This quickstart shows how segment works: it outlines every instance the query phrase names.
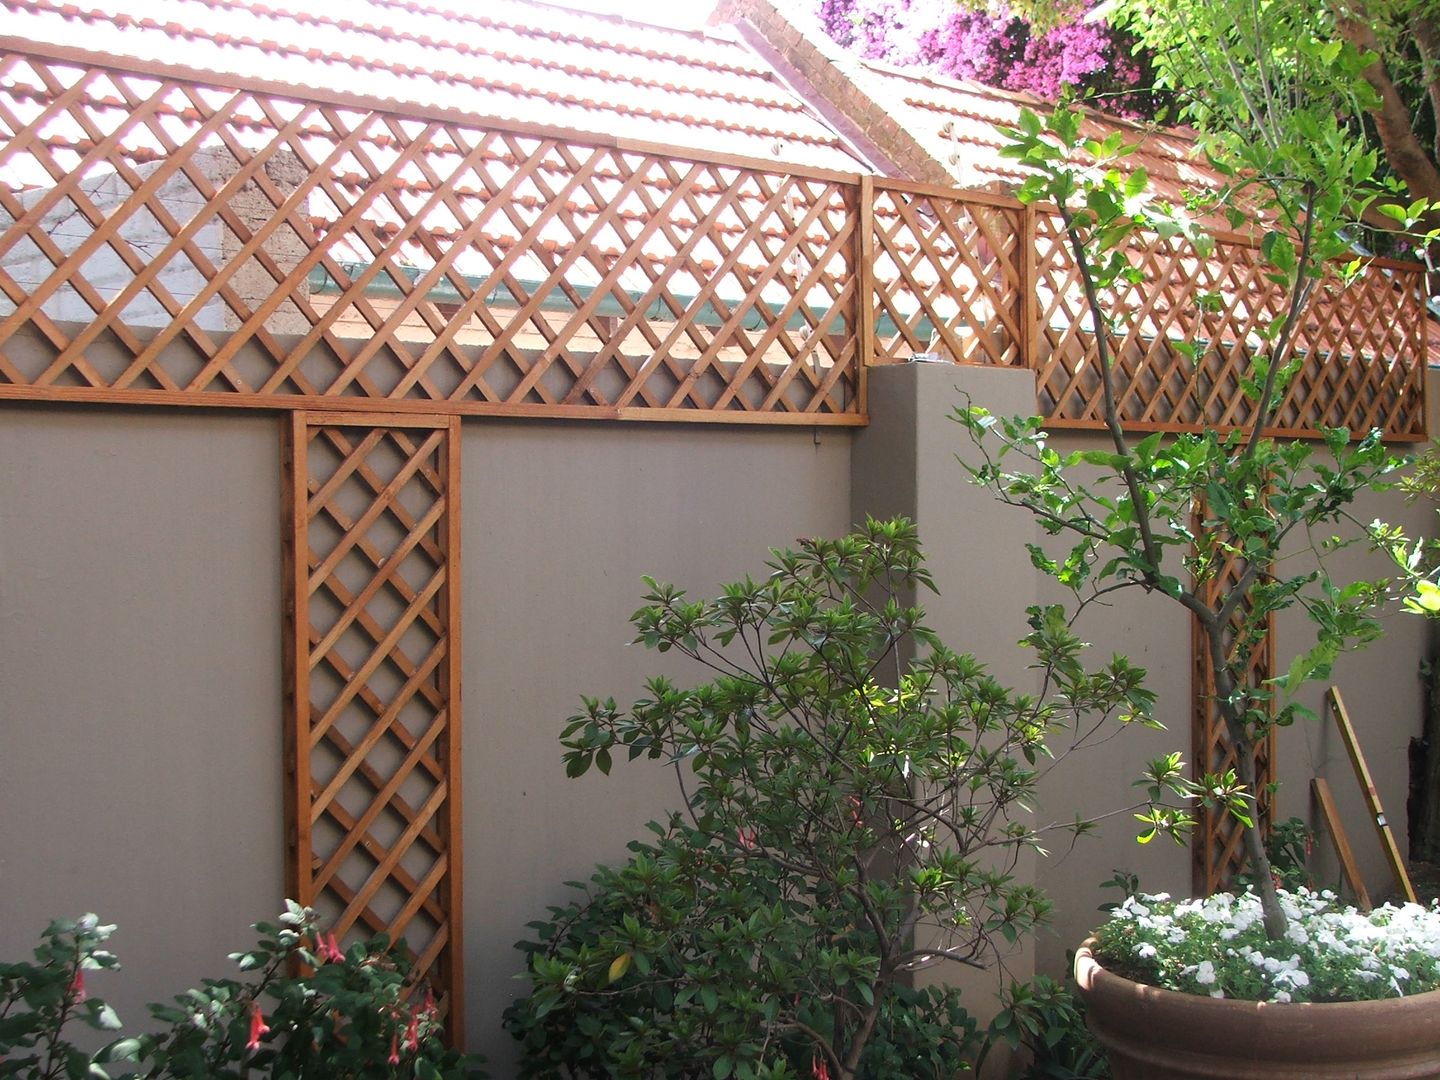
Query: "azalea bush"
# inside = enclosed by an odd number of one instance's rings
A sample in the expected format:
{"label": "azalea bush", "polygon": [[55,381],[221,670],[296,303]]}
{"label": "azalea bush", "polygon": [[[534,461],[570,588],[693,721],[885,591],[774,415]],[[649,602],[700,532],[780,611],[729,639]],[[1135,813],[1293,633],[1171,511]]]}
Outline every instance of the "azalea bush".
{"label": "azalea bush", "polygon": [[1096,958],[1109,970],[1138,981],[1180,992],[1254,1001],[1291,1002],[1337,1002],[1399,997],[1440,989],[1440,906],[1385,905],[1367,913],[1340,904],[1333,892],[1302,889],[1278,893],[1288,917],[1288,930],[1278,941],[1265,935],[1260,899],[1250,891],[1237,895],[1223,893],[1201,900],[1174,901],[1166,894],[1130,896],[1097,932]]}
{"label": "azalea bush", "polygon": [[31,964],[0,964],[0,1075],[32,1080],[116,1076],[164,1080],[220,1080],[267,1076],[277,1080],[457,1080],[480,1077],[476,1061],[444,1046],[442,1018],[428,989],[412,986],[407,952],[381,934],[342,950],[332,933],[323,933],[317,912],[289,901],[277,924],[256,923],[259,939],[253,948],[233,955],[240,977],[209,980],[175,998],[173,1004],[150,1006],[155,1032],[114,1039],[96,1053],[84,1052],[67,1038],[67,1027],[76,1020],[110,1033],[122,1026],[111,1007],[87,993],[86,971],[119,968],[115,956],[101,947],[114,929],[92,916],[50,924]]}
{"label": "azalea bush", "polygon": [[[705,679],[689,687],[657,676],[630,707],[590,697],[561,733],[568,774],[609,773],[618,758],[646,758],[673,768],[683,808],[618,866],[603,868],[538,924],[528,943],[530,994],[507,1013],[507,1026],[524,1045],[526,1077],[907,1077],[953,1077],[979,1047],[955,988],[909,989],[909,973],[932,965],[992,966],[1049,915],[1049,900],[1012,872],[1020,853],[1091,828],[1090,821],[1044,818],[1034,797],[1052,763],[1131,724],[1154,724],[1142,671],[1121,658],[1087,668],[1084,645],[1052,608],[1033,608],[1025,644],[1033,653],[1039,693],[1020,693],[996,681],[975,658],[949,650],[926,625],[916,595],[933,587],[912,521],[873,522],[839,540],[807,540],[773,555],[768,578],[733,582],[712,599],[697,600],[654,580],[633,622],[637,644],[689,659]],[[1152,763],[1125,812],[1142,816],[1147,833],[1181,834],[1189,821],[1178,805],[1189,792],[1178,754]]]}

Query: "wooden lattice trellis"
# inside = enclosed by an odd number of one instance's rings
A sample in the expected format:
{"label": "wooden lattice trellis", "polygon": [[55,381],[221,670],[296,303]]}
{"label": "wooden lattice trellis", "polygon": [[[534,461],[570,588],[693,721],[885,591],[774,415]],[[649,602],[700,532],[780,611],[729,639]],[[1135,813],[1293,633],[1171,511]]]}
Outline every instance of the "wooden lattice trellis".
{"label": "wooden lattice trellis", "polygon": [[404,937],[415,959],[416,977],[434,987],[453,1039],[462,1037],[461,898],[458,420],[293,413],[286,433],[286,625],[288,894],[328,914],[337,933]]}
{"label": "wooden lattice trellis", "polygon": [[[141,73],[37,46],[38,52],[0,52],[0,398],[810,424],[865,423],[865,365],[931,352],[955,362],[1029,366],[1037,371],[1039,411],[1055,426],[1099,427],[1093,336],[1087,331],[1077,279],[1053,215],[1002,196],[797,168],[491,123],[448,111],[396,113],[393,104],[342,93],[306,100],[253,80],[199,81],[159,67]],[[1128,251],[1142,277],[1126,298],[1131,329],[1115,343],[1127,424],[1171,431],[1244,423],[1238,371],[1279,300],[1250,243],[1232,236],[1204,261],[1159,239]],[[1423,438],[1423,279],[1416,268],[1376,261],[1345,291],[1328,282],[1297,342],[1307,360],[1279,414],[1279,431],[1307,436],[1321,425],[1382,428],[1393,439]],[[1204,346],[1197,364],[1173,347],[1179,340]],[[1195,312],[1197,292],[1217,297],[1214,311]]]}
{"label": "wooden lattice trellis", "polygon": [[352,107],[7,53],[0,59],[0,391],[9,396],[219,404],[401,408],[441,412],[854,423],[860,420],[853,191],[839,174],[787,171],[724,160],[685,160],[661,148],[588,144],[552,133],[506,131],[447,114],[415,119],[367,102]]}
{"label": "wooden lattice trellis", "polygon": [[[1286,289],[1268,280],[1258,244],[1239,236],[1219,236],[1211,256],[1201,259],[1183,239],[1153,237],[1123,249],[1141,275],[1117,297],[1125,333],[1109,341],[1121,388],[1118,404],[1123,423],[1135,430],[1229,429],[1247,424],[1254,406],[1240,389],[1251,355],[1262,347],[1261,331],[1284,314]],[[1378,427],[1396,439],[1424,438],[1425,309],[1422,276],[1414,266],[1373,259],[1355,282],[1343,287],[1333,266],[1317,290],[1294,340],[1294,352],[1306,358],[1275,415],[1275,435],[1312,436],[1322,425],[1362,432]],[[1083,294],[1060,220],[1052,214],[1038,214],[1035,229],[1035,289],[1038,312],[1036,369],[1041,413],[1058,426],[1095,427],[1103,423],[1101,382]],[[1174,346],[1180,341],[1200,349],[1194,362]],[[1210,296],[1212,307],[1196,303],[1201,294]]]}
{"label": "wooden lattice trellis", "polygon": [[[998,197],[876,180],[873,186],[872,320],[875,358],[884,363],[926,352],[957,363],[1024,365],[1037,373],[1038,412],[1053,426],[1096,430],[1104,425],[1097,351],[1078,275],[1057,215]],[[1124,333],[1108,341],[1119,375],[1121,420],[1131,429],[1183,431],[1244,426],[1252,412],[1240,382],[1263,329],[1284,310],[1284,290],[1267,279],[1257,245],[1239,236],[1220,236],[1212,256],[1201,259],[1179,239],[1150,238],[1125,250],[1141,275],[1117,297]],[[1332,272],[1322,283],[1295,338],[1295,350],[1306,359],[1277,412],[1274,434],[1311,437],[1322,427],[1381,428],[1390,439],[1424,438],[1425,311],[1422,274],[1413,266],[1375,259],[1347,286]],[[1193,361],[1176,344],[1199,347]]]}
{"label": "wooden lattice trellis", "polygon": [[874,247],[872,259],[875,357],[882,361],[904,360],[923,352],[957,363],[1017,365],[1025,364],[1026,314],[1023,302],[1028,254],[1025,226],[1029,215],[1011,201],[972,193],[941,192],[926,186],[876,182],[872,199]]}
{"label": "wooden lattice trellis", "polygon": [[[1237,751],[1215,706],[1215,686],[1206,637],[1197,620],[1192,621],[1193,654],[1192,770],[1197,778],[1205,773],[1222,774],[1236,767]],[[1193,886],[1199,896],[1234,887],[1236,875],[1244,870],[1243,829],[1238,820],[1220,808],[1196,807],[1197,820],[1191,848],[1193,859]],[[1276,741],[1273,731],[1255,747],[1256,789],[1253,793],[1259,822],[1266,828],[1274,819],[1274,793],[1268,786],[1276,780]],[[1244,571],[1244,562],[1218,545],[1209,555],[1218,564],[1201,583],[1202,600],[1212,608],[1236,583]],[[1246,679],[1248,686],[1259,688],[1275,674],[1274,624],[1271,616],[1260,639],[1242,646],[1247,652]],[[1237,612],[1231,623],[1237,630],[1243,621],[1243,615]],[[1197,513],[1196,535],[1202,531]]]}

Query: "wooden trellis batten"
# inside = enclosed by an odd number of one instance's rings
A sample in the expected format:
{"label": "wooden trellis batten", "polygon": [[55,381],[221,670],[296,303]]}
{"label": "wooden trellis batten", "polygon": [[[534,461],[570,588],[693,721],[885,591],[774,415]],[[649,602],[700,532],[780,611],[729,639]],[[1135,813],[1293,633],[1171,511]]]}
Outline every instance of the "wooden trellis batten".
{"label": "wooden trellis batten", "polygon": [[[348,94],[304,98],[256,81],[155,67],[141,74],[45,45],[0,52],[0,398],[823,425],[865,423],[865,366],[931,352],[955,362],[1025,366],[1037,372],[1038,410],[1055,426],[1098,428],[1097,379],[1076,276],[1053,216],[1004,197],[740,159],[678,154],[670,148],[491,123],[451,111],[408,109]],[[1180,430],[1244,423],[1241,369],[1280,300],[1247,240],[1228,237],[1207,260],[1158,239],[1128,251],[1143,278],[1125,298],[1133,330],[1113,344],[1123,378],[1125,421],[1138,429]],[[1418,268],[1375,260],[1347,289],[1327,282],[1297,343],[1306,360],[1279,416],[1282,433],[1309,436],[1321,426],[1380,427],[1391,439],[1423,439],[1424,304]],[[1212,310],[1196,311],[1195,293],[1216,297]],[[1201,346],[1194,362],[1175,345]]]}
{"label": "wooden trellis batten", "polygon": [[286,743],[289,895],[326,913],[337,935],[382,933],[405,940],[415,960],[415,977],[433,987],[454,1041],[462,1036],[459,619],[459,420],[293,412],[286,430]]}

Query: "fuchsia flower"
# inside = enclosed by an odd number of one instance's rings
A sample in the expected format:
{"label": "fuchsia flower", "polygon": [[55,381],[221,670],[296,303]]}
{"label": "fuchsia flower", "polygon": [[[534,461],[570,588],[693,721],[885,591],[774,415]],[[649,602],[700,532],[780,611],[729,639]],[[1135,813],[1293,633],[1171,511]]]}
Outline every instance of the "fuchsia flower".
{"label": "fuchsia flower", "polygon": [[389,1056],[387,1062],[392,1065],[399,1065],[400,1059],[398,1045],[398,1034],[392,1034],[392,1042]]}
{"label": "fuchsia flower", "polygon": [[403,1044],[406,1051],[411,1053],[419,1049],[419,1025],[420,1011],[418,1006],[414,1006],[411,1010]]}
{"label": "fuchsia flower", "polygon": [[737,841],[740,847],[747,851],[754,850],[758,847],[758,830],[752,827],[748,828],[743,826],[737,828]]}
{"label": "fuchsia flower", "polygon": [[831,1080],[831,1074],[828,1066],[828,1062],[818,1054],[812,1055],[812,1080]]}
{"label": "fuchsia flower", "polygon": [[331,931],[320,939],[320,949],[322,957],[326,962],[343,962],[345,958],[344,952],[339,946],[335,933]]}
{"label": "fuchsia flower", "polygon": [[249,1038],[246,1045],[248,1050],[253,1052],[259,1048],[262,1036],[271,1031],[270,1027],[266,1024],[258,1002],[252,1002],[252,1008],[249,1029]]}
{"label": "fuchsia flower", "polygon": [[83,1002],[88,998],[83,970],[77,969],[67,989],[67,996],[72,1003],[78,1004]]}

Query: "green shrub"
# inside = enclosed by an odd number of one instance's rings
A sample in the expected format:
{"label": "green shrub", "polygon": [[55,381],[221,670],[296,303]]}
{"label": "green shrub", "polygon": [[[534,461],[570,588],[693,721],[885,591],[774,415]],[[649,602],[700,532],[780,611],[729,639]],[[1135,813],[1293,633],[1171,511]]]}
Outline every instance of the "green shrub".
{"label": "green shrub", "polygon": [[[1142,672],[1119,658],[1094,673],[1081,666],[1083,646],[1052,610],[1034,608],[1026,644],[1035,651],[1044,698],[1016,693],[995,681],[974,658],[951,652],[927,628],[913,594],[932,587],[912,522],[874,522],[841,540],[803,540],[795,550],[774,551],[768,580],[731,583],[714,600],[691,602],[677,589],[649,580],[646,604],[632,617],[638,644],[689,657],[710,679],[688,690],[656,677],[630,709],[592,698],[562,733],[568,775],[611,770],[616,753],[673,765],[686,805],[618,867],[602,867],[569,903],[553,908],[528,944],[530,996],[508,1010],[506,1025],[524,1047],[526,1077],[949,1077],[962,1070],[979,1045],[956,989],[909,990],[910,972],[935,963],[986,966],[1030,932],[1050,911],[1047,898],[1009,873],[1019,849],[1036,846],[1051,827],[1035,822],[1031,802],[1055,737],[1063,752],[1085,744],[1111,717],[1151,724]],[[1184,790],[1178,756],[1153,763],[1138,810],[1150,830],[1175,832],[1185,816],[1156,803],[1164,789]],[[1068,820],[1062,827],[1083,832],[1089,823]]]}
{"label": "green shrub", "polygon": [[314,911],[289,902],[278,924],[256,923],[260,938],[252,949],[232,955],[244,977],[212,980],[175,998],[172,1006],[151,1005],[156,1032],[117,1039],[92,1056],[66,1039],[66,1028],[77,1019],[103,1031],[117,1030],[121,1022],[107,1004],[86,994],[84,971],[119,968],[115,956],[100,948],[113,930],[91,915],[50,924],[32,963],[0,964],[0,1076],[40,1080],[118,1075],[156,1080],[222,1080],[269,1077],[278,1080],[457,1080],[482,1076],[475,1061],[443,1046],[442,1021],[431,995],[410,984],[408,953],[381,935],[341,951],[332,935],[324,935]]}

